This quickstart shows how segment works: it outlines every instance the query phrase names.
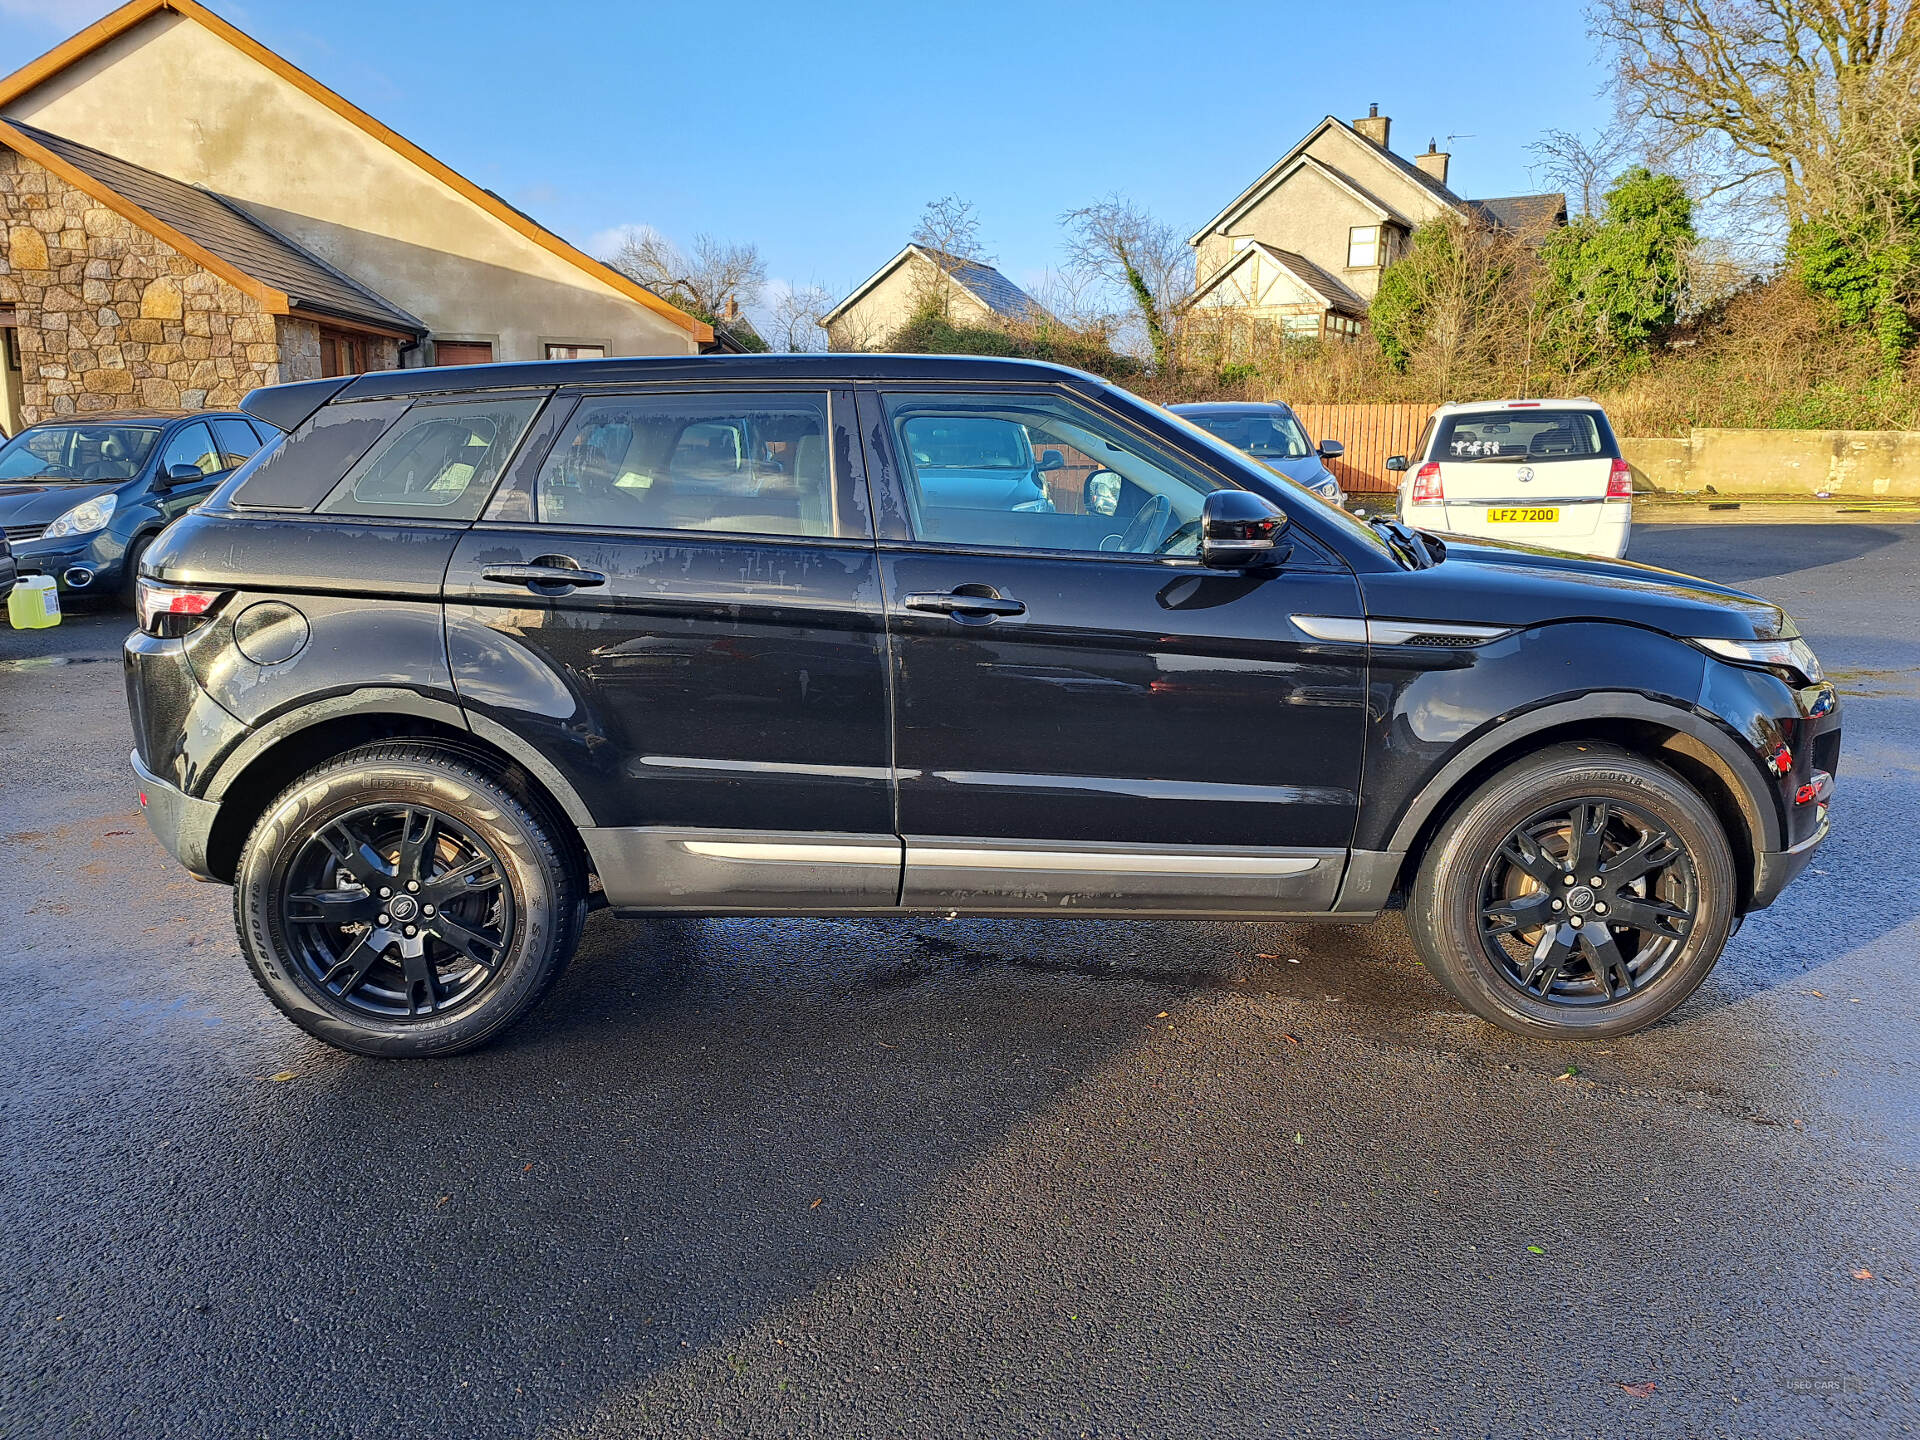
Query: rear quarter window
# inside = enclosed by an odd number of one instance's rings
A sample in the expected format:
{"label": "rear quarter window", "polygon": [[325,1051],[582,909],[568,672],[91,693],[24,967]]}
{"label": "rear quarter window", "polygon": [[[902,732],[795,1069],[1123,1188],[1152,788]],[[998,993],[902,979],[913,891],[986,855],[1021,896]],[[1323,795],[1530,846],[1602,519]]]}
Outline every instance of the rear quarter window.
{"label": "rear quarter window", "polygon": [[1430,458],[1447,462],[1545,462],[1619,457],[1617,447],[1603,414],[1595,410],[1526,410],[1448,416],[1443,420]]}
{"label": "rear quarter window", "polygon": [[470,521],[477,517],[528,425],[545,401],[545,395],[462,399],[418,403],[386,431],[320,507],[322,513],[380,517]]}
{"label": "rear quarter window", "polygon": [[226,503],[236,508],[284,511],[310,511],[331,492],[409,406],[409,396],[326,405],[319,410],[277,446],[270,446],[242,476]]}

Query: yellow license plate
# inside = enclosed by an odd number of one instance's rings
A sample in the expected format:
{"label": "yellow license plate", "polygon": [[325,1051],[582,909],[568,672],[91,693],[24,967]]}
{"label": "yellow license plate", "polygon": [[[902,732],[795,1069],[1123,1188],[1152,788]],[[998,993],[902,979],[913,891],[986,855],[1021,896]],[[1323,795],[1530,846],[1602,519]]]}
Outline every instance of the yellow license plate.
{"label": "yellow license plate", "polygon": [[1560,514],[1559,507],[1508,507],[1504,508],[1489,508],[1487,515],[1488,523],[1553,523],[1558,521]]}

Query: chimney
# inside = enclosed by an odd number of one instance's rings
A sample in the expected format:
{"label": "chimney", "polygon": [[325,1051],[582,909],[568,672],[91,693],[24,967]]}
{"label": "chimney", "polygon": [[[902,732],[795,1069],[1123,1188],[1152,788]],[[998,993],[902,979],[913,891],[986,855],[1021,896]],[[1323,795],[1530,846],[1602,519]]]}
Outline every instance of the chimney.
{"label": "chimney", "polygon": [[731,322],[738,320],[740,315],[740,310],[735,297],[729,293],[721,319]]}
{"label": "chimney", "polygon": [[1428,151],[1415,157],[1415,164],[1422,172],[1444,187],[1447,183],[1450,155],[1446,152],[1437,152],[1437,141],[1430,139]]}
{"label": "chimney", "polygon": [[1390,125],[1390,119],[1379,115],[1379,107],[1377,103],[1371,103],[1367,117],[1353,121],[1353,128],[1362,136],[1383,149],[1388,149]]}

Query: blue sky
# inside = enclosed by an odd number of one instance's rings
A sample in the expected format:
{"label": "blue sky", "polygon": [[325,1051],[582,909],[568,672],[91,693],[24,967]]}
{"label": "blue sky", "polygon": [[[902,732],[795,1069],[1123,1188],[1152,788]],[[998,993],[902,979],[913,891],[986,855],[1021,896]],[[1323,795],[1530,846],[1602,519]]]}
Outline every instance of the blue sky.
{"label": "blue sky", "polygon": [[[589,249],[623,225],[649,225],[680,242],[699,232],[759,244],[775,280],[845,291],[901,246],[927,200],[954,192],[978,206],[984,243],[1009,276],[1028,282],[1060,262],[1060,213],[1118,190],[1186,232],[1202,224],[1326,113],[1352,119],[1376,101],[1393,120],[1393,149],[1411,155],[1436,137],[1453,155],[1452,185],[1474,198],[1536,190],[1525,146],[1547,128],[1586,130],[1604,123],[1603,75],[1575,3],[1367,4],[1132,3],[1128,0],[976,0],[969,4],[649,3],[455,3],[451,0],[212,0],[219,13],[443,160]],[[10,71],[111,8],[100,0],[0,0],[0,74]]]}

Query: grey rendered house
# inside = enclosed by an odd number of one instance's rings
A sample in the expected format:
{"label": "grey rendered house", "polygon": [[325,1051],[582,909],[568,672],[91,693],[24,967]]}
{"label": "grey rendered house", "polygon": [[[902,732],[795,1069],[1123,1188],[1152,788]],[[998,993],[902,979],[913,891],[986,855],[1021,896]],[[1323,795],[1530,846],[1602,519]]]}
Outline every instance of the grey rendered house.
{"label": "grey rendered house", "polygon": [[1372,106],[1369,115],[1349,123],[1328,116],[1191,237],[1197,286],[1188,300],[1196,316],[1272,323],[1294,337],[1327,339],[1356,337],[1385,267],[1405,254],[1413,230],[1448,213],[1505,228],[1541,231],[1567,222],[1564,195],[1539,194],[1477,199],[1465,199],[1448,187],[1449,155],[1430,142],[1427,151],[1408,160],[1389,149],[1390,120]]}
{"label": "grey rendered house", "polygon": [[828,334],[830,349],[840,351],[870,350],[883,346],[929,299],[942,305],[954,324],[980,326],[1039,321],[1052,318],[1037,301],[990,264],[950,255],[919,244],[909,244],[823,316],[819,322]]}

